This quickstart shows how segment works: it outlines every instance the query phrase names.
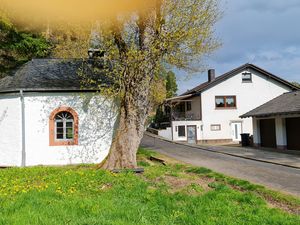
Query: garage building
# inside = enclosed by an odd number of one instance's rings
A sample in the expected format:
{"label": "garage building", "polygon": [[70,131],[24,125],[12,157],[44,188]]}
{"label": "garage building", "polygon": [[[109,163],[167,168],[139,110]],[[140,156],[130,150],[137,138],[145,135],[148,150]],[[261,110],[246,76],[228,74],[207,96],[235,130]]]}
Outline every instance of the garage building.
{"label": "garage building", "polygon": [[300,151],[300,91],[295,91],[286,93],[270,101],[247,113],[241,116],[241,118],[253,117],[253,141],[255,146],[258,147],[274,148],[281,149],[296,150]]}

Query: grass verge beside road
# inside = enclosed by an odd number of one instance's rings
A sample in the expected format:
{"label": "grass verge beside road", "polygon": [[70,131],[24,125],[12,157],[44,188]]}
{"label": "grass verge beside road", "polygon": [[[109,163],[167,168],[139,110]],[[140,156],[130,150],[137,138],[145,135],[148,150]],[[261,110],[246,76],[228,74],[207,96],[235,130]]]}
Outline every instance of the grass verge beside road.
{"label": "grass verge beside road", "polygon": [[[114,174],[107,171],[99,170],[93,165],[52,167],[15,168],[0,170],[0,225],[15,224],[21,225],[30,224],[90,224],[188,224],[300,224],[300,200],[291,196],[282,194],[245,181],[228,177],[205,168],[186,165],[145,149],[140,149],[138,156],[138,163],[145,168],[145,173],[139,175],[128,172]],[[166,160],[167,166],[149,160],[150,156],[158,157]]]}

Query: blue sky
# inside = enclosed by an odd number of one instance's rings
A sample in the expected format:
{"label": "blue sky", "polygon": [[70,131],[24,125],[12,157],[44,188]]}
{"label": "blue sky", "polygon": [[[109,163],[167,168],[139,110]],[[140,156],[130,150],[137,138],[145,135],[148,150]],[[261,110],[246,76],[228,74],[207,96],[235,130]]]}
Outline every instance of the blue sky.
{"label": "blue sky", "polygon": [[[216,75],[220,75],[245,63],[252,63],[264,69],[289,81],[295,81],[300,82],[300,0],[221,0],[223,16],[215,27],[216,35],[222,42],[222,46],[211,56],[207,62],[208,67],[216,69]],[[185,74],[182,72],[175,71],[177,75],[179,88],[178,95],[202,82],[206,81],[207,77],[207,73],[199,74],[195,74],[187,80]]]}

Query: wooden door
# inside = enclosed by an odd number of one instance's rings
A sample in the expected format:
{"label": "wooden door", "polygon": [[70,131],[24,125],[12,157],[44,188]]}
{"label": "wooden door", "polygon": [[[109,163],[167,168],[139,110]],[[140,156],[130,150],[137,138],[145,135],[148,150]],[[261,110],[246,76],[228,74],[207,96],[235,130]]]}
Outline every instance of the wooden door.
{"label": "wooden door", "polygon": [[263,119],[261,120],[260,121],[260,127],[261,145],[262,147],[273,148],[277,148],[276,139],[275,119]]}
{"label": "wooden door", "polygon": [[287,143],[287,148],[290,150],[300,150],[300,117],[295,117],[297,118],[287,118],[286,121],[286,125]]}

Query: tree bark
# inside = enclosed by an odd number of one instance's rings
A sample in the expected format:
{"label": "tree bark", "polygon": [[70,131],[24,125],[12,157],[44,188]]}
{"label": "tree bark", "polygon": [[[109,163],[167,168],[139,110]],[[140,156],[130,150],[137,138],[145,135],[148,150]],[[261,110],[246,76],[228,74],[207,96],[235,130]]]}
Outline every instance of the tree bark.
{"label": "tree bark", "polygon": [[[109,170],[118,169],[132,169],[137,167],[136,155],[142,138],[144,133],[144,127],[146,119],[148,114],[149,106],[149,99],[148,95],[149,91],[149,88],[145,88],[137,93],[138,92],[134,92],[139,96],[131,97],[134,94],[130,92],[126,92],[122,102],[120,106],[118,123],[118,127],[115,133],[109,153],[107,157],[101,166],[101,168]],[[130,90],[134,90],[133,88]]]}

